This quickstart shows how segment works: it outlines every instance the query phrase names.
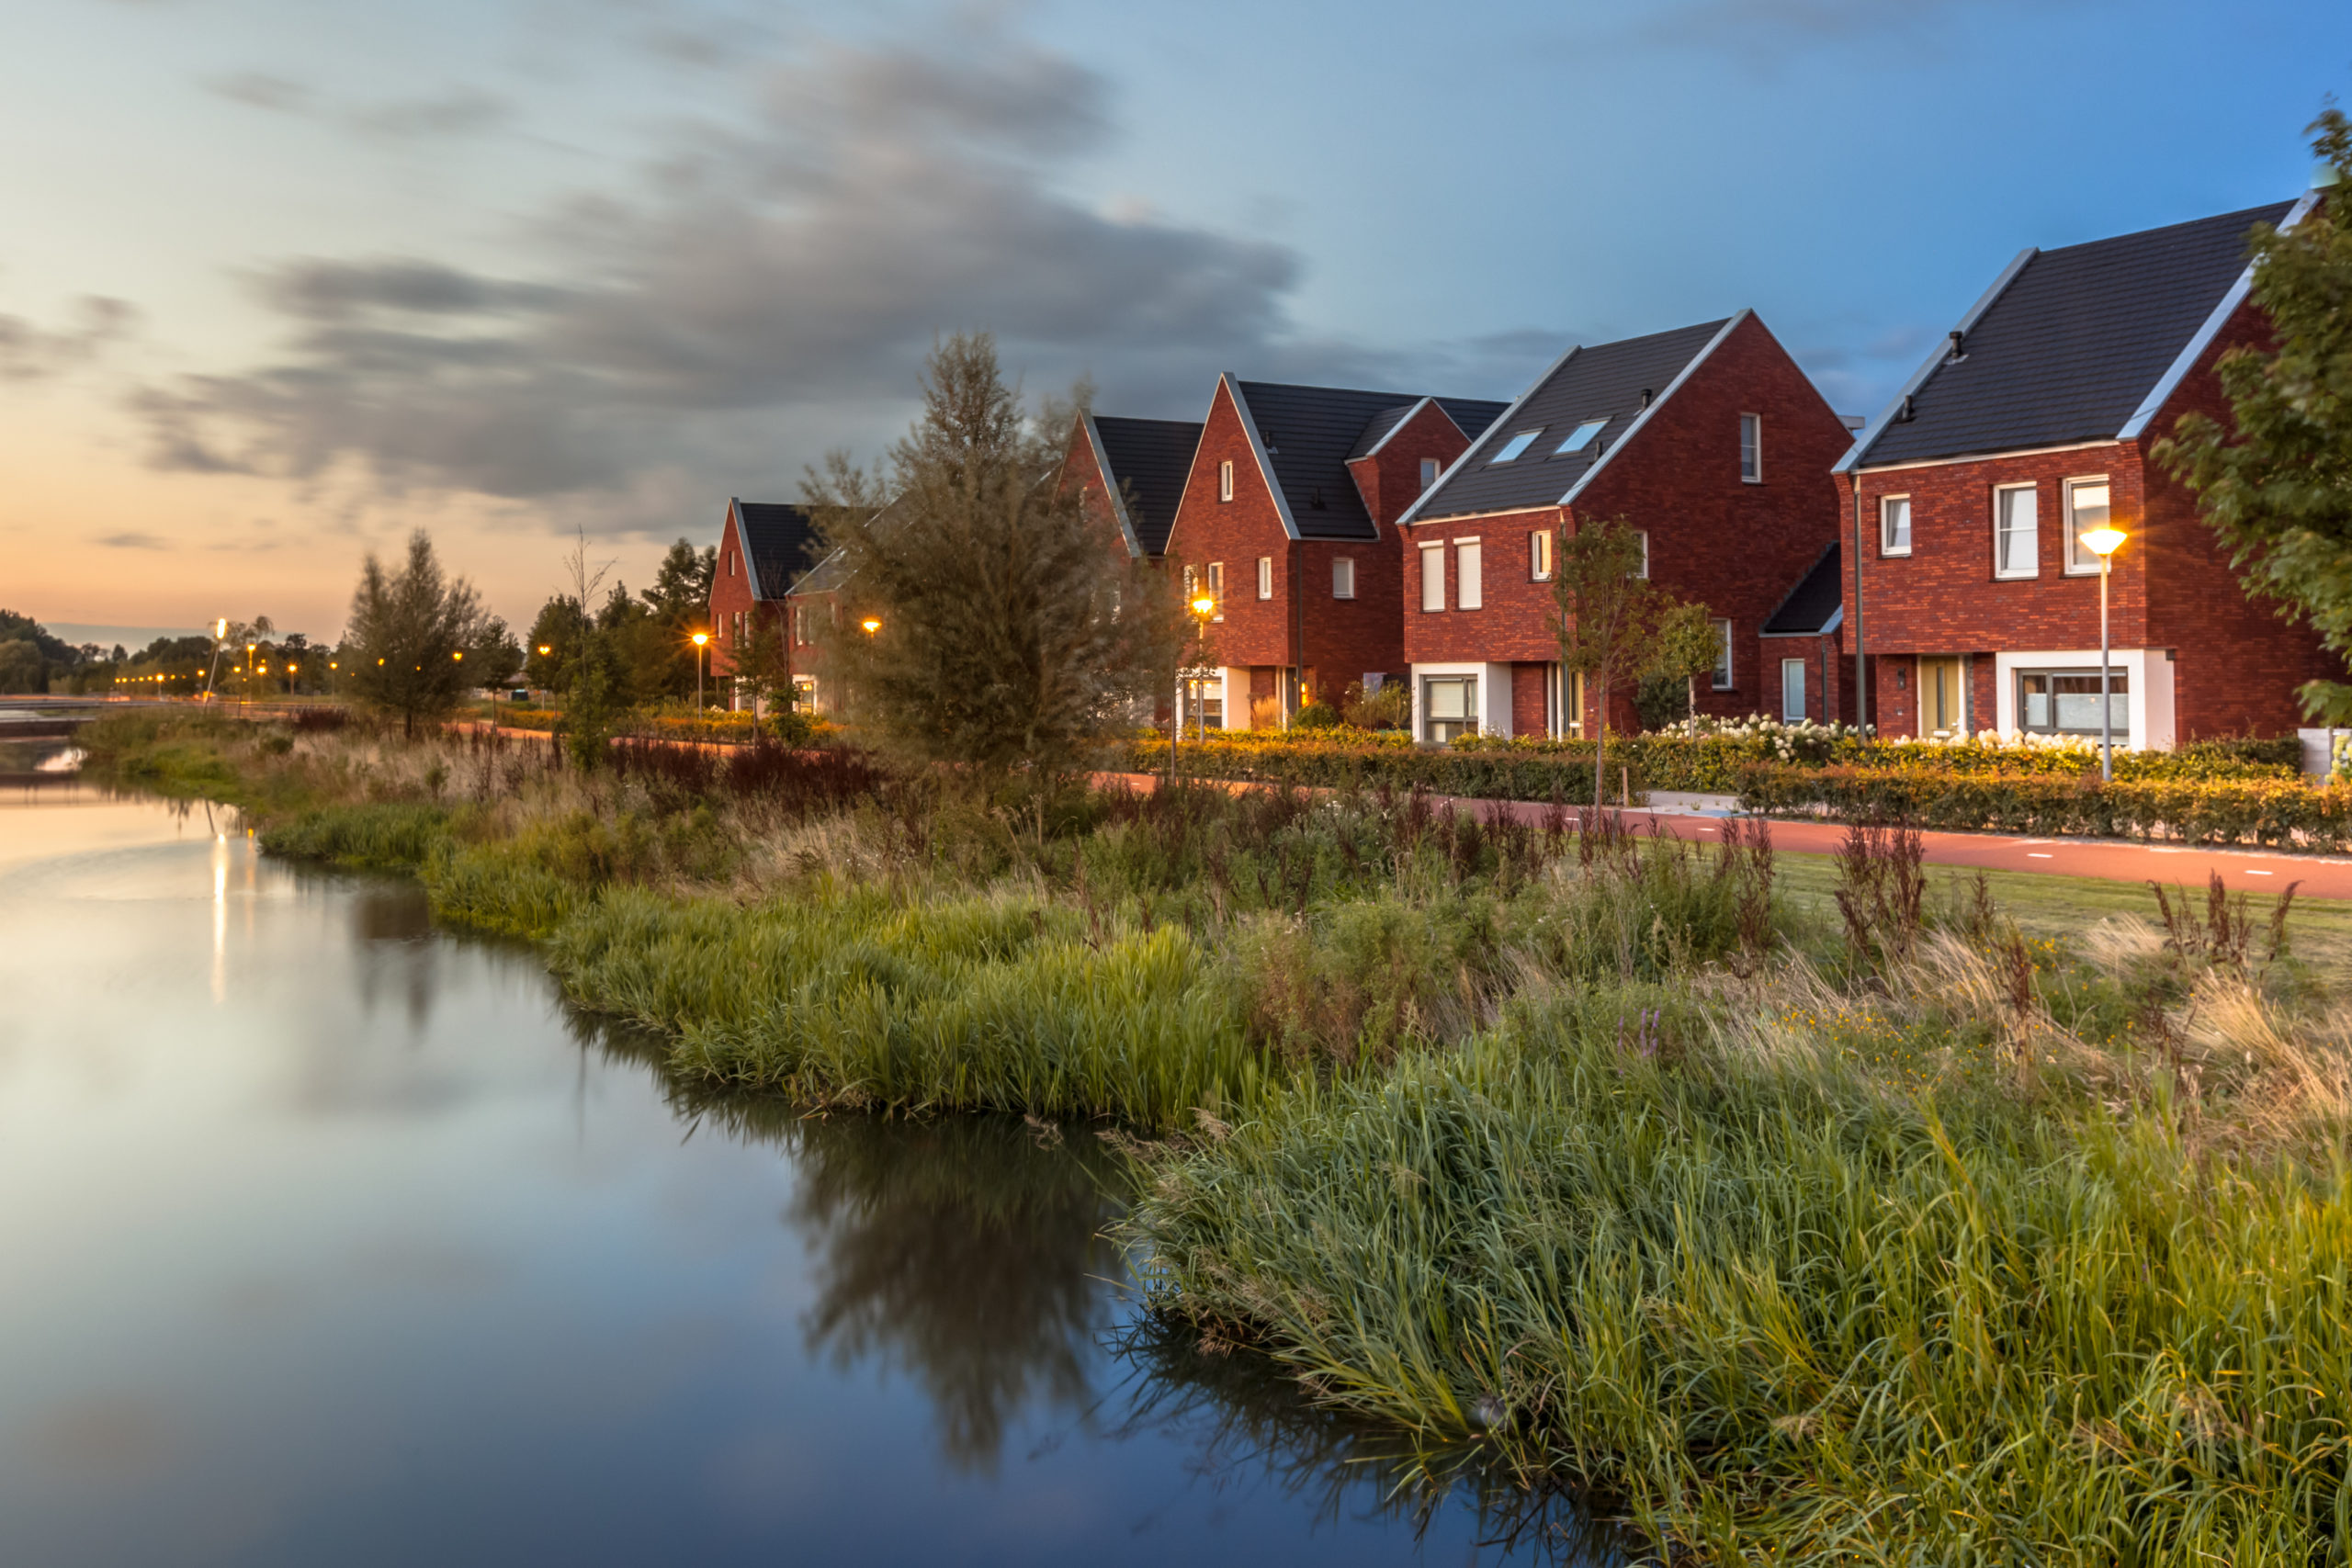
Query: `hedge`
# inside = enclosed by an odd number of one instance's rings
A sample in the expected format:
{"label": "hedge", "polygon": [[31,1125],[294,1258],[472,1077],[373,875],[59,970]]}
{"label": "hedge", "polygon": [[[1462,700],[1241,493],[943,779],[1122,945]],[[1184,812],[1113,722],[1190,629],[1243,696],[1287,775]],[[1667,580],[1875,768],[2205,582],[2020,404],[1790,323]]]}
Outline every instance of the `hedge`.
{"label": "hedge", "polygon": [[[1592,749],[1590,743],[1570,743],[1541,751],[1507,748],[1469,749],[1427,748],[1368,738],[1359,740],[1250,740],[1238,738],[1186,739],[1180,747],[1180,769],[1187,777],[1242,780],[1311,788],[1412,789],[1461,797],[1535,800],[1559,799],[1569,806],[1592,804]],[[1645,775],[1634,750],[1612,743],[1608,757],[1607,803],[1617,804],[1623,782],[1629,776],[1637,802],[1645,789]],[[1169,742],[1163,738],[1134,740],[1124,749],[1117,764],[1131,772],[1165,775],[1169,763]]]}
{"label": "hedge", "polygon": [[1790,767],[1755,766],[1748,771],[1739,795],[1744,808],[1766,813],[1824,816],[1839,820],[1899,819],[1934,829],[1998,831],[2030,835],[2160,839],[2202,843],[2249,843],[2316,851],[2340,851],[2352,846],[2352,785],[2338,783],[2324,787],[2285,779],[2135,780],[1953,773],[1921,768]]}

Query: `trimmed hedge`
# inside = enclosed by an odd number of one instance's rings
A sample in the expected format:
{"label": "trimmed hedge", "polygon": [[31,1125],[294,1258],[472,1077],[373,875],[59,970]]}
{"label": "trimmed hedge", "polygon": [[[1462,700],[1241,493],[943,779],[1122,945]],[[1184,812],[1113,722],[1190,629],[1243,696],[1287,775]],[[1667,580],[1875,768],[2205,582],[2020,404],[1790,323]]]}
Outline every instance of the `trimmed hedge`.
{"label": "trimmed hedge", "polygon": [[[1181,745],[1179,768],[1186,777],[1238,780],[1314,788],[1408,791],[1415,787],[1453,796],[1543,801],[1557,796],[1566,805],[1592,805],[1592,746],[1576,741],[1541,751],[1498,747],[1474,750],[1426,747],[1372,738],[1344,740],[1249,740],[1237,737],[1197,741],[1188,738]],[[1168,740],[1133,740],[1121,750],[1114,764],[1127,771],[1165,775],[1169,762]],[[1634,750],[1611,743],[1609,755],[1608,804],[1615,804],[1627,768],[1637,802],[1646,785]]]}
{"label": "trimmed hedge", "polygon": [[1999,831],[2034,835],[2161,839],[2203,843],[2248,843],[2316,851],[2339,851],[2352,846],[2352,787],[2340,783],[2324,788],[2287,779],[2135,780],[1953,773],[1924,769],[1757,767],[1750,768],[1739,795],[1745,809],[1768,813],[1826,816],[1838,820],[1901,819],[1932,829]]}

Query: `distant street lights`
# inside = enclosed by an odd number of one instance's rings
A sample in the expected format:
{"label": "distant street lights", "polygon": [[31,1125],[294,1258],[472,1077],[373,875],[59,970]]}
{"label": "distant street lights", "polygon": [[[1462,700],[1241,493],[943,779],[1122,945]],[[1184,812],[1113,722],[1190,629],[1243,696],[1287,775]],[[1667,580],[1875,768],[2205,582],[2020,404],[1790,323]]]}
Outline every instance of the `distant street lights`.
{"label": "distant street lights", "polygon": [[2100,566],[2100,678],[2102,780],[2112,780],[2111,676],[2109,667],[2109,571],[2112,555],[2127,538],[2125,533],[2111,526],[2104,526],[2084,532],[2080,542],[2098,556]]}
{"label": "distant street lights", "polygon": [[695,706],[698,718],[701,715],[704,704],[703,686],[703,672],[707,646],[709,641],[709,634],[704,631],[695,631],[690,638],[695,649],[697,683]]}

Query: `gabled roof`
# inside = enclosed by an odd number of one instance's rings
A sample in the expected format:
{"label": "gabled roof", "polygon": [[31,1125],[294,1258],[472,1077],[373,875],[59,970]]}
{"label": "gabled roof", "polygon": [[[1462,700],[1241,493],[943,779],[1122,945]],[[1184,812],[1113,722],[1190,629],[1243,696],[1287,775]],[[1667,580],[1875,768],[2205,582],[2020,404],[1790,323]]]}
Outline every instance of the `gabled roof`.
{"label": "gabled roof", "polygon": [[1090,415],[1085,420],[1096,459],[1112,493],[1114,507],[1134,548],[1151,556],[1164,555],[1170,531],[1204,427],[1202,423]]}
{"label": "gabled roof", "polygon": [[[1382,437],[1424,400],[1415,394],[1241,381],[1227,377],[1243,420],[1260,451],[1290,532],[1301,538],[1372,539],[1379,535],[1345,464],[1360,448],[1376,446],[1379,436],[1366,440],[1367,430],[1384,416],[1391,416]],[[1440,397],[1433,400],[1465,436],[1475,439],[1507,406],[1499,401]]]}
{"label": "gabled roof", "polygon": [[1805,575],[1765,621],[1761,636],[1825,636],[1842,626],[1841,545],[1833,541]]}
{"label": "gabled roof", "polygon": [[749,579],[756,599],[782,599],[797,579],[815,564],[820,548],[812,519],[805,509],[796,504],[743,502],[740,499],[729,502],[750,565]]}
{"label": "gabled roof", "polygon": [[1364,426],[1348,455],[1350,462],[1374,455],[1391,435],[1430,400],[1425,398],[1420,400],[1380,412]]}
{"label": "gabled roof", "polygon": [[[1738,316],[1604,344],[1572,348],[1524,393],[1406,514],[1404,522],[1564,504],[1731,328],[1746,316]],[[1514,435],[1531,431],[1539,433],[1521,454],[1505,463],[1492,460]],[[1557,450],[1582,424],[1603,420],[1600,430],[1575,453]]]}
{"label": "gabled roof", "polygon": [[2095,242],[2021,254],[1960,322],[1962,355],[1955,359],[1942,342],[1840,463],[1838,470],[2052,446],[2134,435],[2188,368],[2243,293],[2248,277],[2247,234],[2255,222],[2282,223],[2294,205],[2281,202]]}

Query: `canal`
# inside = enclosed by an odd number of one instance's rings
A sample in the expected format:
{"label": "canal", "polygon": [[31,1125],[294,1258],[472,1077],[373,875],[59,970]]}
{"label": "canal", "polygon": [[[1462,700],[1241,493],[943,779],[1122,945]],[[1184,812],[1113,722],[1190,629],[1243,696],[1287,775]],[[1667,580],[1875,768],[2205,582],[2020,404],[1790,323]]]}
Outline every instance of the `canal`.
{"label": "canal", "polygon": [[1410,1485],[1385,1444],[1307,1406],[1244,1356],[1210,1356],[1140,1314],[1101,1228],[1116,1214],[1109,1155],[1084,1132],[997,1121],[801,1120],[775,1103],[701,1100],[664,1079],[639,1042],[570,1010],[530,949],[435,931],[413,886],[295,868],[260,856],[227,812],[111,796],[78,784],[10,784],[0,803],[0,1562],[104,1565],[844,1562],[1346,1564],[1609,1561],[1568,1511],[1463,1481],[1437,1495]]}

